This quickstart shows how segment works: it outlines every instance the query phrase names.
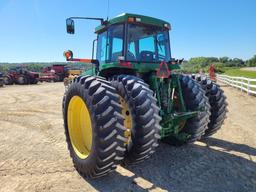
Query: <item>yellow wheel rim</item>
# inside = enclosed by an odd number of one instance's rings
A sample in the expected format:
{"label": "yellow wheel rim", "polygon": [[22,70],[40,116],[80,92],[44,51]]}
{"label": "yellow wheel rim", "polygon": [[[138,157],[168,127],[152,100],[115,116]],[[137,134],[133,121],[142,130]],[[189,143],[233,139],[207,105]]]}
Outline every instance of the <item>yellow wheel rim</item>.
{"label": "yellow wheel rim", "polygon": [[126,129],[125,134],[126,139],[127,137],[127,141],[124,143],[128,144],[130,142],[131,138],[132,121],[132,116],[130,111],[129,108],[128,104],[123,97],[120,96],[119,101],[120,99],[120,103],[122,106],[122,114],[124,118],[124,125]]}
{"label": "yellow wheel rim", "polygon": [[68,127],[69,135],[73,149],[79,158],[83,159],[87,158],[90,154],[92,145],[92,124],[89,111],[85,103],[81,97],[77,96],[73,96],[70,101],[69,103],[68,110]]}

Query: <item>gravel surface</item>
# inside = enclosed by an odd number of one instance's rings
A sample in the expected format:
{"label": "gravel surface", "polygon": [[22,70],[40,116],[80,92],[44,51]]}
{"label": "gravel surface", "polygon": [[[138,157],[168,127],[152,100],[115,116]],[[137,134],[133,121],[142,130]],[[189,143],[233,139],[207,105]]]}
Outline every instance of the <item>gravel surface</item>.
{"label": "gravel surface", "polygon": [[179,147],[173,147],[162,143],[156,153],[148,160],[136,166],[120,167],[114,172],[103,178],[94,180],[82,178],[74,169],[67,149],[64,134],[61,107],[62,97],[64,89],[63,83],[44,83],[44,84],[24,86],[9,86],[0,89],[0,192],[6,192],[13,191],[17,192],[22,191],[27,192],[38,191],[65,191],[69,192],[94,191],[206,191],[214,192],[240,191],[256,191],[256,97],[249,96],[233,88],[223,87],[229,103],[229,113],[224,126],[219,132],[209,139],[185,146]]}

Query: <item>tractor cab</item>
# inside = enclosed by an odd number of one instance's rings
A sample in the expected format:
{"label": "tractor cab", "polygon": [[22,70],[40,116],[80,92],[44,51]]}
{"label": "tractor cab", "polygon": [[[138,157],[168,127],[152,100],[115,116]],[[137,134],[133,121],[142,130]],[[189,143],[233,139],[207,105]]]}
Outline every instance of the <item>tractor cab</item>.
{"label": "tractor cab", "polygon": [[[96,72],[100,72],[100,75],[107,76],[111,75],[111,73],[116,74],[118,71],[122,74],[124,70],[129,73],[133,73],[137,72],[142,73],[154,71],[158,70],[160,66],[164,63],[167,69],[178,69],[179,66],[173,64],[178,64],[178,61],[173,60],[171,56],[169,35],[170,25],[168,22],[158,19],[146,16],[125,13],[107,21],[101,20],[101,25],[95,28],[95,32],[97,35],[97,39],[96,58],[90,60],[84,59],[72,59],[74,53],[70,52],[65,52],[67,60],[90,62],[91,61],[96,64]],[[74,21],[70,17],[67,21],[67,32],[74,35]],[[90,70],[85,73],[91,74],[92,70]],[[93,46],[93,57],[94,57],[94,44]]]}
{"label": "tractor cab", "polygon": [[98,35],[97,58],[101,63],[110,62],[114,62],[122,60],[124,61],[139,62],[150,62],[152,63],[164,61],[168,62],[170,59],[169,30],[170,26],[168,23],[161,25],[153,25],[146,21],[155,19],[143,16],[137,16],[126,14],[124,14],[119,16],[114,19],[109,21],[110,25],[109,26],[96,28],[96,32]]}

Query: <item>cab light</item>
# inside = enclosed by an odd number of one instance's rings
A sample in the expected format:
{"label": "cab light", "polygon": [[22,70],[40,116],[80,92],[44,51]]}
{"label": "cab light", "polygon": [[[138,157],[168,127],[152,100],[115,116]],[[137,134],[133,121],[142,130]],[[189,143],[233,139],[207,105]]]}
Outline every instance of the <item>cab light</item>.
{"label": "cab light", "polygon": [[141,18],[136,18],[136,22],[141,22]]}
{"label": "cab light", "polygon": [[164,28],[165,27],[169,29],[171,29],[171,28],[170,24],[164,24]]}
{"label": "cab light", "polygon": [[128,22],[135,22],[135,18],[133,17],[128,17]]}

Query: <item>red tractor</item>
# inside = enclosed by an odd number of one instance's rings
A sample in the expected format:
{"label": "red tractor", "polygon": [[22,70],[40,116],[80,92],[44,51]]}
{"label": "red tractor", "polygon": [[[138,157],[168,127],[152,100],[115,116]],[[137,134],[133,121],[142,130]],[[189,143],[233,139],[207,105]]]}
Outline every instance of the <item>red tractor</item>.
{"label": "red tractor", "polygon": [[16,68],[11,68],[8,72],[3,78],[4,78],[4,84],[8,85],[17,84],[21,85],[28,84],[37,84],[38,82],[39,77],[39,73],[33,72],[30,71],[23,67],[14,67]]}

